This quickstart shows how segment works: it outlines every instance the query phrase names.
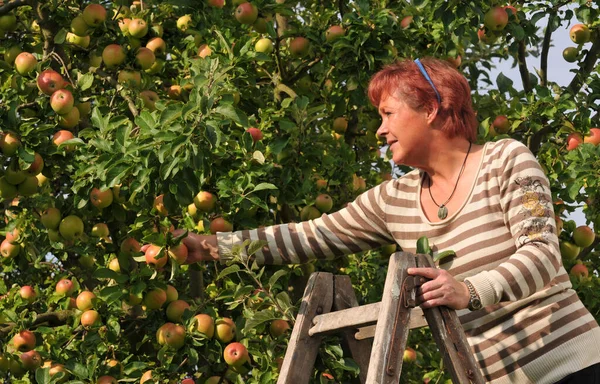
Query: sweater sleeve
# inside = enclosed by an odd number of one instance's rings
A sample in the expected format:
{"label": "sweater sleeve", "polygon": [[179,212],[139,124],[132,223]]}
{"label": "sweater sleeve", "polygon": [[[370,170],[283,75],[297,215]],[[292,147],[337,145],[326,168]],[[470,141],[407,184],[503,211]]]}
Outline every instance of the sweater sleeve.
{"label": "sweater sleeve", "polygon": [[540,290],[554,279],[562,264],[551,197],[549,182],[536,159],[527,147],[519,142],[511,140],[505,149],[507,154],[497,174],[501,206],[506,225],[512,236],[516,249],[515,253],[491,270],[482,272],[468,278],[480,296],[484,306],[495,304],[501,301],[515,301],[526,297]]}
{"label": "sweater sleeve", "polygon": [[[394,239],[389,232],[385,223],[385,207],[384,194],[389,182],[385,182],[358,196],[356,200],[337,212],[323,215],[316,219],[298,223],[289,223],[251,230],[245,230],[228,233],[218,233],[217,237],[220,256],[225,259],[235,245],[240,245],[246,240],[262,240],[268,243],[254,255],[259,264],[293,264],[306,262],[311,259],[331,259],[346,254],[356,253],[392,243]],[[247,257],[244,249],[242,249],[242,257]]]}

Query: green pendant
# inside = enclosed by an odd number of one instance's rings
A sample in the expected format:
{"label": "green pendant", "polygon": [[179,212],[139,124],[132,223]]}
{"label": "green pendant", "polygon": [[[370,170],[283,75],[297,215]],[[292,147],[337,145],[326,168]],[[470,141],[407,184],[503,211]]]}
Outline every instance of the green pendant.
{"label": "green pendant", "polygon": [[448,210],[445,205],[441,205],[438,210],[438,218],[442,220],[446,218],[448,214]]}

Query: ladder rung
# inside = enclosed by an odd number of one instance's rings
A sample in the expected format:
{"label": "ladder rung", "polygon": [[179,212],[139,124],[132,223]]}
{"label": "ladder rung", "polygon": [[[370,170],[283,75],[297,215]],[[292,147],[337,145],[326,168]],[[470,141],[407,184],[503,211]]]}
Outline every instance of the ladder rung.
{"label": "ladder rung", "polygon": [[[356,339],[360,340],[374,337],[376,325],[363,327],[370,324],[376,324],[379,314],[381,306],[381,302],[377,303],[364,305],[334,312],[318,315],[313,318],[313,326],[309,330],[309,336],[330,334],[345,328],[360,328],[356,335]],[[409,325],[409,329],[419,328],[428,325],[420,307],[412,308]]]}

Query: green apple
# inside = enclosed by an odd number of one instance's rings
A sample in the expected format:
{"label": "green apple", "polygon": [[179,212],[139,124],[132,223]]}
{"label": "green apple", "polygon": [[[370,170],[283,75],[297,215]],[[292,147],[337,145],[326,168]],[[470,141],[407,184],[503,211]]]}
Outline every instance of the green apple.
{"label": "green apple", "polygon": [[582,44],[586,43],[590,41],[591,33],[589,29],[586,25],[582,24],[576,24],[569,30],[569,35],[572,41],[577,44]]}
{"label": "green apple", "polygon": [[258,52],[268,54],[272,52],[274,48],[271,40],[267,38],[260,38],[255,45],[255,50]]}
{"label": "green apple", "polygon": [[19,254],[21,247],[18,243],[16,244],[12,244],[6,239],[4,239],[0,245],[0,255],[5,259],[11,259],[15,257]]}
{"label": "green apple", "polygon": [[321,212],[315,207],[311,205],[312,206],[306,206],[301,210],[300,215],[301,220],[304,221],[316,219],[320,217],[321,216]]}
{"label": "green apple", "polygon": [[50,207],[45,210],[41,215],[41,221],[45,228],[50,229],[58,229],[59,226],[62,219],[61,213],[59,209],[54,207]]}
{"label": "green apple", "polygon": [[168,304],[166,311],[166,315],[167,319],[175,323],[181,323],[183,315],[185,310],[190,308],[190,305],[186,301],[182,300],[175,300]]}
{"label": "green apple", "polygon": [[126,54],[122,46],[117,44],[110,44],[105,47],[102,53],[102,60],[108,68],[113,68],[124,63],[126,58]]}
{"label": "green apple", "polygon": [[595,234],[590,227],[586,225],[582,225],[577,227],[573,232],[573,239],[575,243],[578,247],[585,248],[591,246],[594,242],[595,238]]}
{"label": "green apple", "polygon": [[84,231],[84,224],[82,220],[78,216],[74,215],[70,215],[62,219],[59,225],[59,231],[61,236],[66,240],[72,240],[79,239],[83,235]]}
{"label": "green apple", "polygon": [[28,52],[21,52],[15,59],[14,65],[18,73],[22,75],[26,75],[32,72],[36,68],[37,64],[37,60],[34,55]]}
{"label": "green apple", "polygon": [[485,13],[484,18],[484,24],[486,28],[492,31],[501,31],[505,28],[509,21],[508,14],[503,7],[498,6],[492,8]]}
{"label": "green apple", "polygon": [[37,177],[32,175],[28,175],[24,181],[18,185],[17,189],[19,195],[27,197],[32,196],[38,192],[38,181]]}
{"label": "green apple", "polygon": [[71,32],[76,35],[82,37],[89,35],[89,31],[90,29],[89,25],[85,22],[83,15],[79,15],[77,16],[71,20],[70,29]]}
{"label": "green apple", "polygon": [[137,18],[133,18],[130,22],[128,26],[128,30],[131,37],[136,38],[140,38],[144,37],[148,33],[149,27],[145,20]]}
{"label": "green apple", "polygon": [[80,292],[76,299],[76,305],[79,310],[84,311],[88,310],[93,308],[95,300],[96,300],[96,295],[92,292],[87,290],[85,291]]}
{"label": "green apple", "polygon": [[576,259],[580,252],[580,248],[576,245],[568,241],[561,241],[560,244],[560,249],[562,257],[567,260],[574,260]]}
{"label": "green apple", "polygon": [[330,211],[333,207],[333,201],[330,195],[326,194],[322,194],[318,195],[315,201],[315,205],[317,209],[321,212],[326,213]]}
{"label": "green apple", "polygon": [[213,319],[210,315],[206,314],[199,314],[194,317],[194,321],[191,328],[203,334],[210,339],[214,336],[215,330],[215,323]]}
{"label": "green apple", "polygon": [[107,12],[103,6],[99,4],[88,4],[82,13],[82,17],[87,24],[91,27],[95,28],[101,24],[106,20]]}

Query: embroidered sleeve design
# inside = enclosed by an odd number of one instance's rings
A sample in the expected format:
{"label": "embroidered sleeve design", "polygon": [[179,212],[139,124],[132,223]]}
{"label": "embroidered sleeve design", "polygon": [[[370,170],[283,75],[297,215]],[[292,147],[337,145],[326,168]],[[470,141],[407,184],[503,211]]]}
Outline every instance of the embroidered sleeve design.
{"label": "embroidered sleeve design", "polygon": [[554,230],[550,220],[552,213],[551,203],[547,200],[543,185],[538,179],[528,176],[514,180],[519,187],[519,191],[521,196],[521,214],[523,219],[519,225],[521,226],[520,231],[519,241],[521,245],[537,241],[544,241]]}

